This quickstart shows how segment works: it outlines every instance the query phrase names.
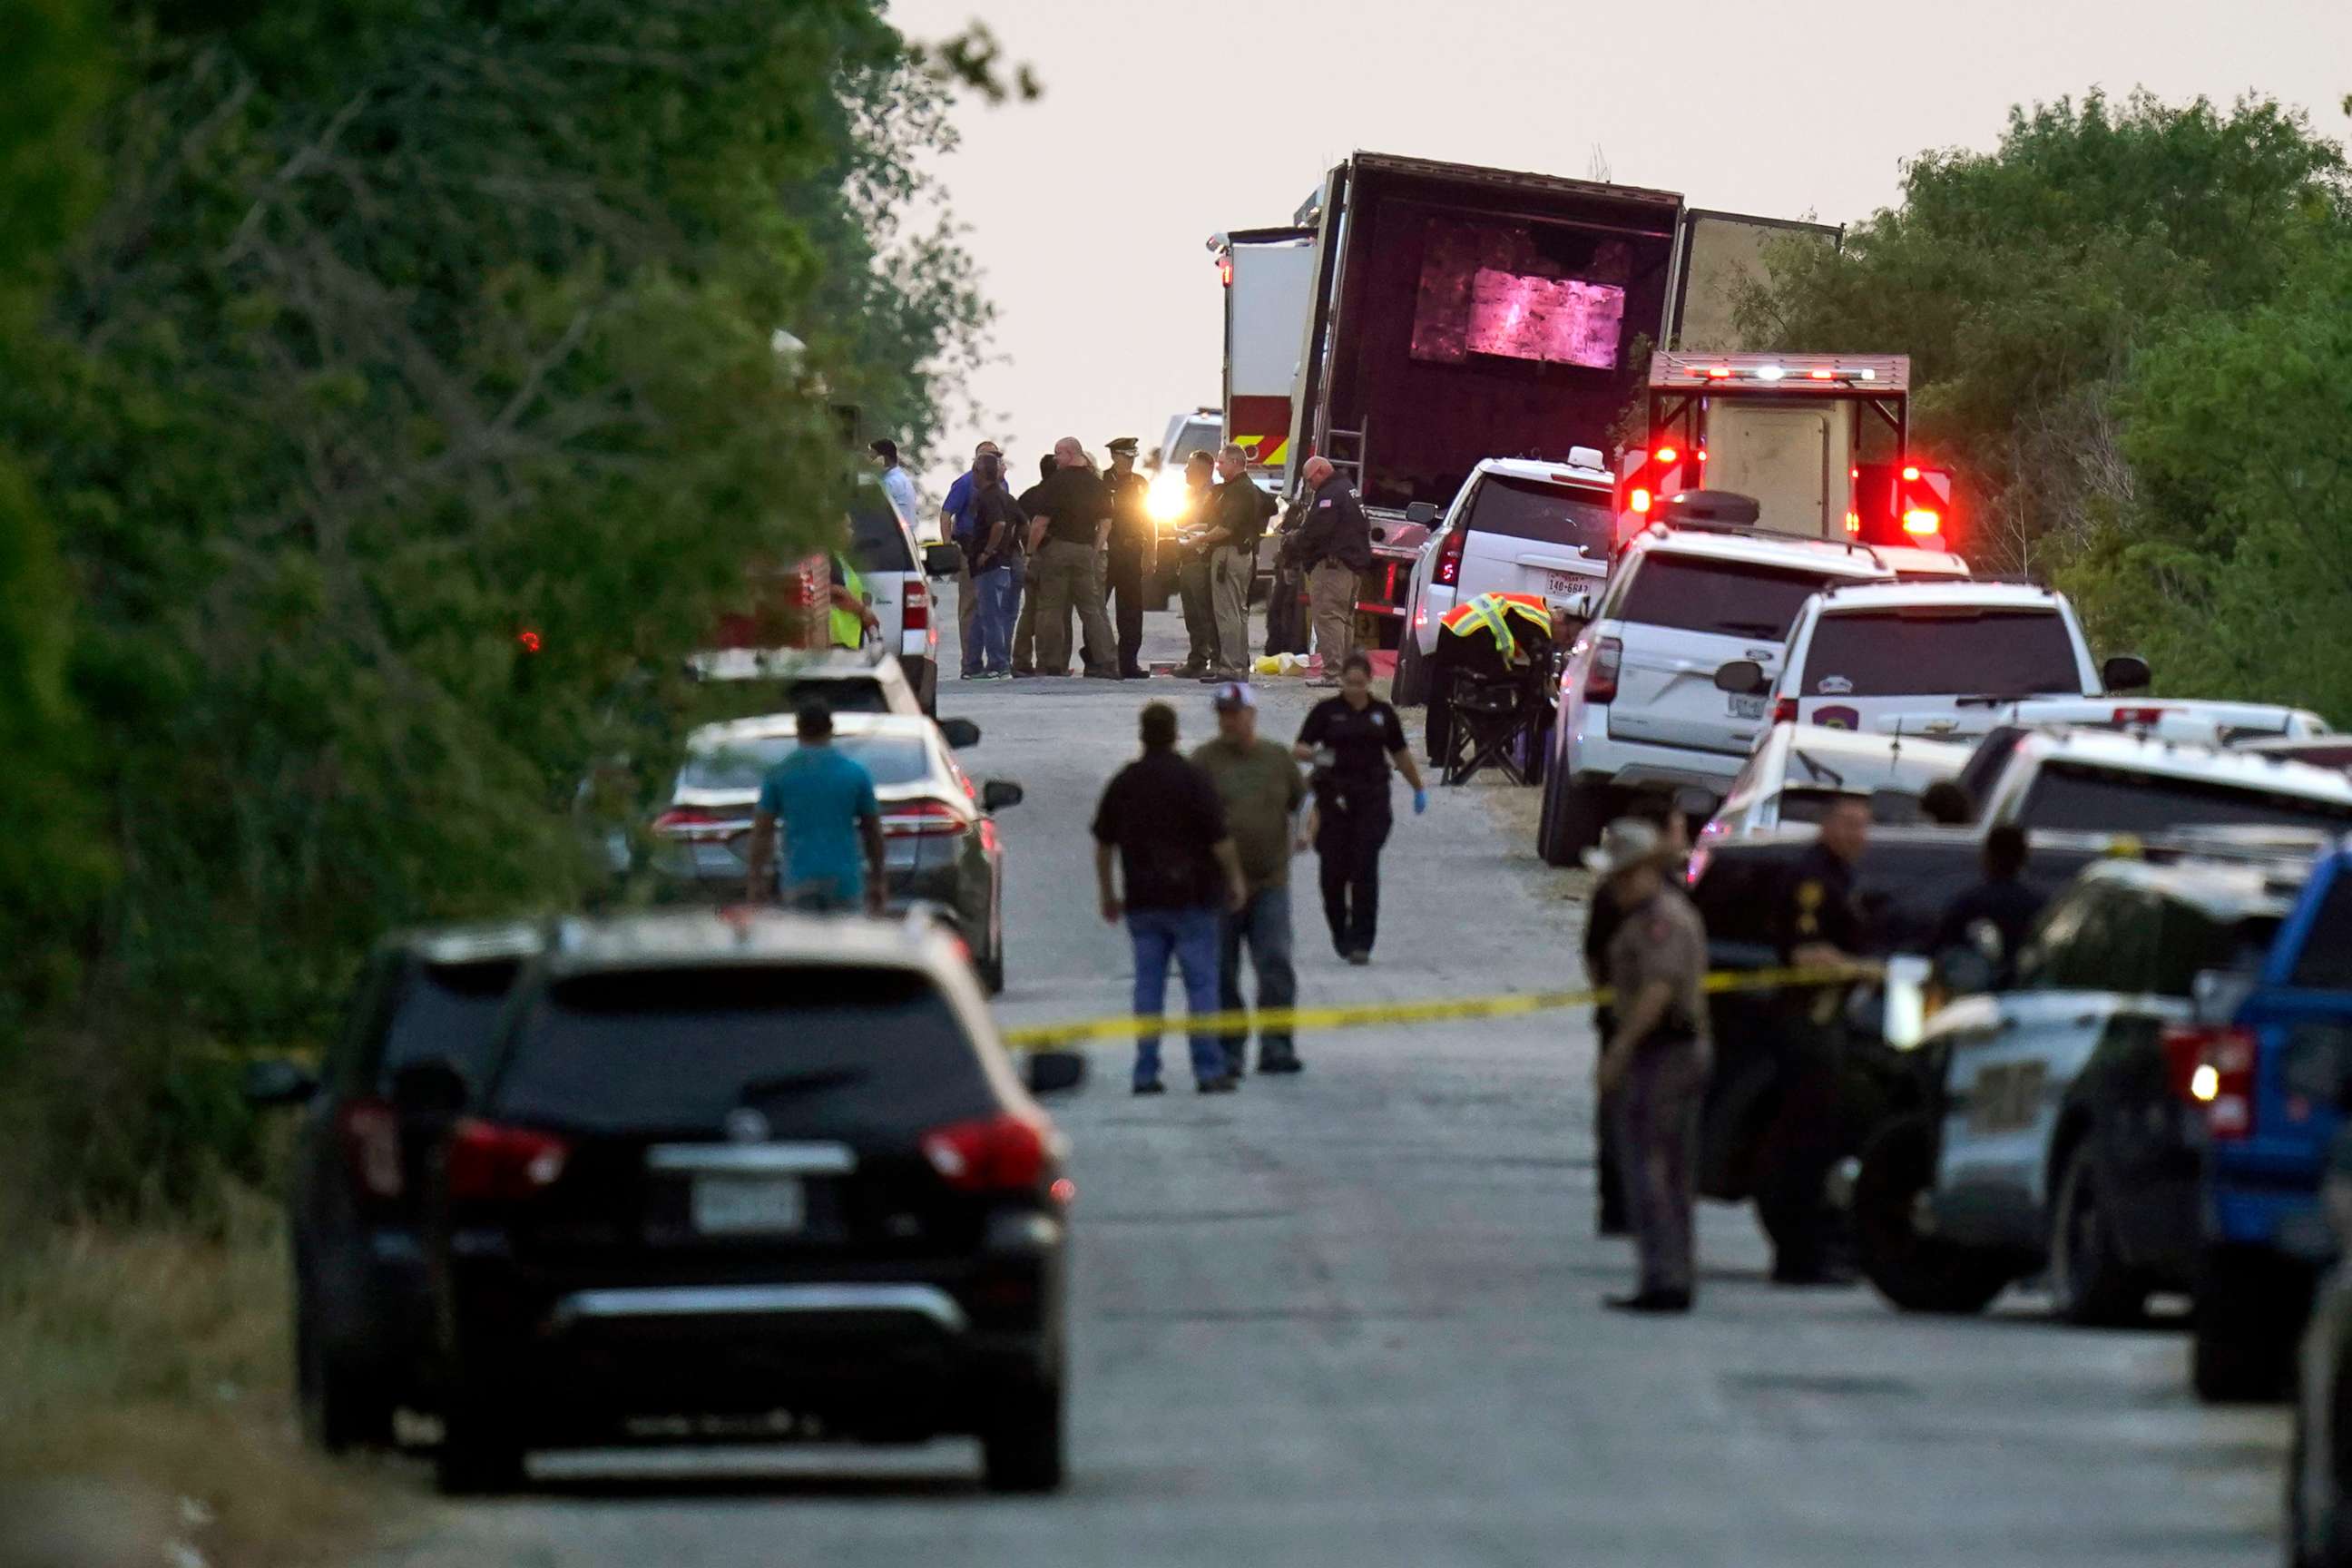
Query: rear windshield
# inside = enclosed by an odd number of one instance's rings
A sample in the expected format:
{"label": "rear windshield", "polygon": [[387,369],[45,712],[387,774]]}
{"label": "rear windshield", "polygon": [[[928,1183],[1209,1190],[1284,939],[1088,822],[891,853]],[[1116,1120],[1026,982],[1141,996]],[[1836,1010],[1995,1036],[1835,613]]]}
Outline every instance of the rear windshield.
{"label": "rear windshield", "polygon": [[688,709],[688,726],[793,712],[810,699],[822,699],[835,713],[886,713],[891,711],[882,682],[870,675],[803,681],[785,677],[706,680],[697,684]]}
{"label": "rear windshield", "polygon": [[520,966],[518,959],[501,959],[464,963],[420,964],[411,971],[394,1000],[377,1068],[378,1082],[386,1086],[402,1068],[425,1061],[443,1060],[469,1076],[484,1065],[497,1017]]}
{"label": "rear windshield", "polygon": [[1491,474],[1480,479],[1465,525],[1477,532],[1551,543],[1567,548],[1585,547],[1596,560],[1605,561],[1613,541],[1613,508],[1609,497],[1593,498],[1587,492],[1530,479]]}
{"label": "rear windshield", "polygon": [[537,999],[521,1023],[491,1098],[499,1116],[587,1131],[714,1134],[732,1110],[745,1106],[763,1112],[776,1136],[844,1135],[860,1131],[919,1130],[992,1112],[997,1101],[972,1044],[942,994],[923,975],[892,970],[815,965],[770,968],[723,967],[598,974],[561,982]]}
{"label": "rear windshield", "polygon": [[2291,983],[2296,986],[2352,992],[2352,875],[2339,868],[2317,911],[2315,921],[2294,963]]}
{"label": "rear windshield", "polygon": [[2103,770],[2055,762],[2042,768],[2031,788],[2018,820],[2030,828],[2154,835],[2182,826],[2222,826],[2321,827],[2352,822],[2352,806],[2241,788],[2207,781]]}
{"label": "rear windshield", "polygon": [[[756,793],[766,773],[798,747],[797,738],[786,735],[733,740],[694,753],[687,760],[677,785],[682,789]],[[910,736],[838,737],[831,742],[835,749],[866,765],[877,786],[903,785],[921,781],[929,774],[929,759],[924,743]]]}
{"label": "rear windshield", "polygon": [[908,534],[894,508],[878,489],[861,489],[850,507],[850,563],[861,573],[908,573],[917,569]]}
{"label": "rear windshield", "polygon": [[1734,562],[1655,552],[1642,559],[1617,613],[1619,618],[1637,623],[1754,639],[1784,641],[1799,608],[1829,579],[1825,574]]}
{"label": "rear windshield", "polygon": [[1888,697],[1935,694],[2082,694],[2083,685],[2073,641],[2063,616],[2051,610],[2010,611],[1972,606],[1930,605],[1824,614],[1813,629],[1800,691],[1806,696]]}

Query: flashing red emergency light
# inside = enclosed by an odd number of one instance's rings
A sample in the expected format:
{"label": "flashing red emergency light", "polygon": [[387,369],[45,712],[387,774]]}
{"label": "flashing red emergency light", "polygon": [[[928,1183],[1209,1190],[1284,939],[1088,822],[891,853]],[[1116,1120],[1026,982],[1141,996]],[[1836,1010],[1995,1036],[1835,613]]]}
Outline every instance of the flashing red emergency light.
{"label": "flashing red emergency light", "polygon": [[1907,482],[1917,482],[1921,478],[1921,468],[1916,465],[1905,465],[1901,471],[1901,478]]}
{"label": "flashing red emergency light", "polygon": [[1636,487],[1631,492],[1629,501],[1630,510],[1640,514],[1646,514],[1651,510],[1653,500],[1652,492],[1646,488]]}
{"label": "flashing red emergency light", "polygon": [[1670,445],[1658,448],[1654,455],[1654,460],[1661,464],[1671,464],[1677,460],[1679,454],[1677,449]]}
{"label": "flashing red emergency light", "polygon": [[517,634],[516,641],[523,652],[536,654],[541,650],[541,636],[534,629],[525,628]]}
{"label": "flashing red emergency light", "polygon": [[1902,521],[1905,532],[1916,536],[1933,535],[1940,532],[1942,521],[1940,512],[1925,507],[1912,507],[1903,513]]}

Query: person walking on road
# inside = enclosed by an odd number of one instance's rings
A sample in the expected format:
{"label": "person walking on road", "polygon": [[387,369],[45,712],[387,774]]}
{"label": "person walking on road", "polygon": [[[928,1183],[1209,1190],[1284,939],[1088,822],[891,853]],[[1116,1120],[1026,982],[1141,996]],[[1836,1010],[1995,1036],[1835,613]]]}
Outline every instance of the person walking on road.
{"label": "person walking on road", "polygon": [[[1601,1090],[1595,1097],[1595,1136],[1598,1197],[1597,1234],[1603,1237],[1625,1236],[1630,1231],[1616,1126],[1617,1110],[1613,1096]],[[1600,990],[1612,986],[1608,950],[1624,921],[1624,911],[1608,882],[1602,880],[1590,893],[1583,953],[1590,984]],[[1659,827],[1662,855],[1669,867],[1687,861],[1690,851],[1687,816],[1680,801],[1670,795],[1643,796],[1626,813]],[[1605,1044],[1614,1032],[1618,1010],[1604,1001],[1594,1008],[1594,1037]]]}
{"label": "person walking on road", "polygon": [[[952,482],[942,503],[939,520],[942,540],[959,545],[963,557],[958,567],[958,649],[970,650],[977,609],[977,597],[969,568],[974,543],[969,535],[972,527],[971,499],[976,481],[971,469]],[[1002,481],[1003,453],[995,442],[984,439],[974,447],[973,470],[982,457],[996,458]],[[962,668],[965,674],[976,673],[969,659]]]}
{"label": "person walking on road", "polygon": [[1328,688],[1338,684],[1338,675],[1352,650],[1355,604],[1359,576],[1372,566],[1369,522],[1355,494],[1328,459],[1319,456],[1308,459],[1302,475],[1311,492],[1305,520],[1292,545],[1297,558],[1306,572],[1317,649],[1321,660],[1321,676],[1310,684]]}
{"label": "person walking on road", "polygon": [[1106,545],[1112,520],[1111,493],[1087,466],[1083,448],[1074,437],[1063,437],[1055,447],[1056,471],[1039,487],[1034,507],[1026,509],[1031,519],[1031,579],[1037,596],[1038,640],[1041,668],[1048,675],[1067,674],[1070,651],[1070,616],[1074,608],[1082,629],[1087,677],[1118,679],[1117,649],[1102,604],[1097,557]]}
{"label": "person walking on road", "polygon": [[1353,653],[1345,662],[1339,693],[1311,709],[1298,736],[1294,754],[1315,764],[1315,805],[1310,833],[1319,856],[1321,893],[1335,950],[1351,964],[1369,964],[1376,936],[1379,894],[1378,861],[1392,826],[1389,780],[1391,762],[1412,787],[1414,814],[1425,813],[1429,797],[1395,708],[1370,694],[1371,667],[1367,657]]}
{"label": "person walking on road", "polygon": [[1249,672],[1248,622],[1249,592],[1255,572],[1258,549],[1276,503],[1248,477],[1246,453],[1239,444],[1226,443],[1217,456],[1216,469],[1220,481],[1212,492],[1209,566],[1210,589],[1216,630],[1215,668],[1204,679],[1214,681],[1246,680]]}
{"label": "person walking on road", "polygon": [[[1172,956],[1181,973],[1191,1018],[1203,1020],[1217,1009],[1220,910],[1240,910],[1247,901],[1242,869],[1219,794],[1207,774],[1177,753],[1178,715],[1165,703],[1150,703],[1140,713],[1141,756],[1113,777],[1101,798],[1092,825],[1101,913],[1108,923],[1127,923],[1134,955],[1133,1012],[1139,1023],[1132,1089],[1139,1095],[1162,1093],[1160,1020],[1163,1016],[1168,963]],[[1238,1083],[1218,1034],[1195,1026],[1189,1035],[1196,1086],[1201,1093],[1228,1092]]]}
{"label": "person walking on road", "polygon": [[1174,538],[1178,555],[1177,587],[1189,642],[1188,658],[1176,673],[1181,678],[1199,679],[1209,675],[1220,661],[1215,622],[1210,558],[1213,521],[1213,458],[1206,451],[1196,451],[1188,456],[1186,469],[1186,511]]}
{"label": "person walking on road", "polygon": [[[792,908],[815,912],[850,912],[861,908],[878,915],[885,910],[884,840],[875,784],[866,766],[833,747],[833,717],[826,704],[813,701],[800,708],[796,716],[797,745],[766,773],[761,784],[749,847],[746,900],[758,904],[778,895]],[[785,854],[780,876],[772,874],[776,840],[781,828]]]}
{"label": "person walking on road", "polygon": [[1616,993],[1615,1023],[1600,1062],[1598,1083],[1616,1110],[1622,1180],[1639,1262],[1638,1290],[1606,1302],[1612,1309],[1641,1313],[1681,1313],[1692,1308],[1695,1284],[1694,1194],[1699,1121],[1710,1065],[1708,1018],[1702,984],[1707,962],[1706,933],[1696,909],[1665,878],[1666,850],[1657,827],[1633,817],[1612,822],[1584,862],[1607,882],[1608,896],[1623,912],[1605,961]]}
{"label": "person walking on road", "polygon": [[[1824,1210],[1826,1181],[1839,1152],[1843,1110],[1840,1075],[1845,986],[1790,987],[1779,1006],[1780,1100],[1758,1151],[1758,1216],[1776,1248],[1771,1278],[1776,1284],[1801,1286],[1848,1283],[1851,1277],[1832,1261]],[[1855,963],[1864,945],[1863,922],[1853,897],[1853,875],[1867,847],[1870,821],[1868,803],[1858,796],[1843,796],[1832,803],[1820,826],[1817,840],[1793,866],[1780,891],[1774,923],[1780,961],[1797,968],[1841,968]]]}
{"label": "person walking on road", "polygon": [[975,458],[974,523],[967,563],[979,605],[971,636],[966,641],[962,666],[971,679],[1003,679],[1011,673],[1011,643],[1025,569],[1024,542],[1028,521],[1003,484],[999,458],[986,453]]}
{"label": "person walking on road", "polygon": [[[1192,752],[1192,762],[1209,776],[1220,795],[1245,886],[1246,900],[1223,918],[1219,962],[1221,1012],[1242,1014],[1241,964],[1244,950],[1256,977],[1256,1005],[1261,1012],[1290,1010],[1296,1004],[1296,984],[1288,877],[1295,822],[1307,793],[1291,751],[1259,735],[1255,697],[1247,683],[1228,682],[1212,699],[1220,733]],[[1302,1068],[1289,1027],[1261,1027],[1257,1070],[1269,1074],[1296,1073]],[[1228,1033],[1223,1043],[1228,1067],[1237,1077],[1245,1070],[1248,1030]]]}
{"label": "person walking on road", "polygon": [[1155,528],[1148,510],[1149,484],[1134,471],[1139,439],[1125,436],[1108,443],[1112,470],[1104,482],[1111,496],[1113,513],[1106,572],[1108,595],[1115,602],[1118,670],[1125,679],[1145,679],[1148,673],[1139,664],[1146,589],[1154,569]]}

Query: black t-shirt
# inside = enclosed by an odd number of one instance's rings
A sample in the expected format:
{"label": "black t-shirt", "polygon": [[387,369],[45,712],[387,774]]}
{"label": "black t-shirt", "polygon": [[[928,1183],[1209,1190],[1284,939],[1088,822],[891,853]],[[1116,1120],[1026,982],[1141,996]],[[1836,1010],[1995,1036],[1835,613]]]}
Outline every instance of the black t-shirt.
{"label": "black t-shirt", "polygon": [[2001,977],[2011,974],[2032,928],[2044,905],[2043,896],[2015,879],[1989,879],[1969,889],[1948,910],[1939,925],[1935,942],[1937,950],[1971,943],[1970,929],[1980,921],[1990,921],[1998,932],[2002,945]]}
{"label": "black t-shirt", "polygon": [[1228,836],[1223,802],[1208,774],[1172,750],[1152,750],[1119,772],[1106,788],[1091,827],[1096,840],[1119,850],[1126,905],[1135,909],[1194,909],[1219,905],[1224,880],[1213,847]]}
{"label": "black t-shirt", "polygon": [[1001,485],[986,490],[976,490],[971,502],[973,557],[969,565],[974,572],[983,572],[1011,562],[1024,550],[1028,520],[1017,503]]}
{"label": "black t-shirt", "polygon": [[1266,521],[1276,510],[1277,505],[1245,475],[1213,487],[1206,515],[1214,534],[1213,542],[1218,546],[1255,549],[1264,534]]}
{"label": "black t-shirt", "polygon": [[1048,541],[1076,543],[1092,548],[1099,526],[1113,515],[1112,495],[1104,482],[1083,468],[1062,468],[1023,499],[1024,509],[1033,519],[1040,514],[1049,518]]}
{"label": "black t-shirt", "polygon": [[1389,756],[1407,751],[1406,732],[1393,706],[1374,697],[1360,710],[1350,706],[1344,697],[1335,696],[1318,704],[1309,713],[1298,735],[1298,743],[1330,752],[1333,760],[1324,771],[1331,782],[1343,787],[1370,786],[1385,788],[1390,772]]}

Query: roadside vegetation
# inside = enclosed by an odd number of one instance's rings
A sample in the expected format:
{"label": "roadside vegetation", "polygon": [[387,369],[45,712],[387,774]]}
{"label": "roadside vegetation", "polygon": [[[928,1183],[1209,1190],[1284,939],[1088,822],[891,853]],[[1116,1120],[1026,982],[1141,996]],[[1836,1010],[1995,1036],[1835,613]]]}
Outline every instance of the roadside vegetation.
{"label": "roadside vegetation", "polygon": [[2116,101],[2097,94],[2015,110],[1997,149],[1925,152],[1907,164],[1901,202],[1849,228],[1842,252],[1790,246],[1772,256],[1769,280],[1742,301],[1741,328],[1751,347],[1806,351],[1882,349],[1913,356],[1915,447],[1959,470],[1965,551],[1983,568],[2037,572],[2072,592],[2105,647],[2147,653],[2166,693],[2303,703],[2349,725],[2352,721],[2352,180],[2339,142],[2273,100],[2168,104],[2142,93]]}

